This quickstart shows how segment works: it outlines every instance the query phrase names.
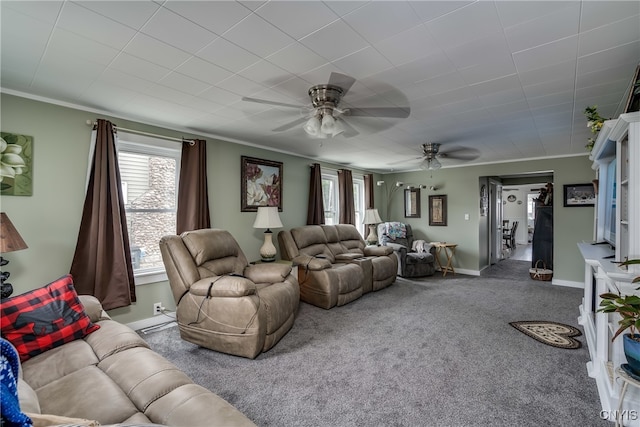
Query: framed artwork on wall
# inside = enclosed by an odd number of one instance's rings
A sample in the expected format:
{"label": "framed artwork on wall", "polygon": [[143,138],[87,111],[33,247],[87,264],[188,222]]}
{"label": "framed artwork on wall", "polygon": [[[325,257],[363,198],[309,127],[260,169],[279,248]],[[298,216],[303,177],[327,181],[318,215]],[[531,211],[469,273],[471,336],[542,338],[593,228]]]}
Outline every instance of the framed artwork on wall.
{"label": "framed artwork on wall", "polygon": [[277,206],[279,211],[282,211],[282,191],[283,163],[281,162],[259,159],[245,156],[241,156],[241,212],[256,212],[259,206]]}
{"label": "framed artwork on wall", "polygon": [[447,226],[447,195],[430,195],[429,198],[429,226]]}
{"label": "framed artwork on wall", "polygon": [[564,185],[564,194],[563,192],[564,207],[576,207],[595,206],[595,190],[592,183],[586,183],[584,184],[574,184]]}
{"label": "framed artwork on wall", "polygon": [[420,209],[420,191],[419,187],[414,189],[405,189],[404,193],[405,209],[405,218],[420,218],[421,214]]}
{"label": "framed artwork on wall", "polygon": [[2,157],[2,179],[0,182],[0,195],[31,196],[33,192],[33,136],[22,135],[4,132],[0,132],[0,157]]}

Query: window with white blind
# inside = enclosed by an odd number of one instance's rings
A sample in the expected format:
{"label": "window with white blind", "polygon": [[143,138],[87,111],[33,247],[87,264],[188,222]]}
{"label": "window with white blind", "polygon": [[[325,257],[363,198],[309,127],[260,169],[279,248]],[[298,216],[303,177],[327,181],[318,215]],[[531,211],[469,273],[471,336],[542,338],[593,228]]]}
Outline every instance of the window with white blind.
{"label": "window with white blind", "polygon": [[[141,283],[137,277],[156,275],[165,271],[159,248],[159,241],[162,236],[176,233],[177,192],[181,149],[179,144],[152,138],[119,133],[118,156],[125,210],[131,250],[132,262],[137,283]],[[130,140],[145,141],[144,143]]]}
{"label": "window with white blind", "polygon": [[[338,180],[337,173],[327,172],[322,172],[322,190],[325,219],[325,224],[330,225],[334,225],[339,223],[339,201]],[[364,216],[364,177],[354,175],[352,179],[353,180],[354,202],[356,226],[361,234],[365,237],[365,227],[362,223]]]}

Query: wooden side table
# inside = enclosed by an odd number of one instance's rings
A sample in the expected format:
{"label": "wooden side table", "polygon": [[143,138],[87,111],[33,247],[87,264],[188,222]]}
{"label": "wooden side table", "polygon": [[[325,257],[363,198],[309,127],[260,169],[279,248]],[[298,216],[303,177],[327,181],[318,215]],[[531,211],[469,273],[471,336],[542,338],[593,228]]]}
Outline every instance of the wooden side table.
{"label": "wooden side table", "polygon": [[[454,274],[456,273],[452,264],[453,257],[454,257],[457,244],[444,242],[431,242],[436,248],[436,260],[438,265],[443,273],[443,277],[446,276],[447,272],[451,272]],[[447,260],[446,265],[443,266],[441,260],[441,252],[444,252]]]}

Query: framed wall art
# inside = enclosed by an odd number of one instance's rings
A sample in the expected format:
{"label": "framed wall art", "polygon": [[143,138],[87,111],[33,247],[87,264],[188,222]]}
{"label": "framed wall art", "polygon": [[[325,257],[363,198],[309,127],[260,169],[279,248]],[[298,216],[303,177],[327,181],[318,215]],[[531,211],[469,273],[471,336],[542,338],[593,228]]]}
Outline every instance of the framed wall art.
{"label": "framed wall art", "polygon": [[264,160],[245,156],[241,156],[241,212],[256,212],[258,207],[263,206],[277,206],[279,211],[282,211],[282,192],[283,162]]}
{"label": "framed wall art", "polygon": [[595,190],[592,183],[586,183],[584,184],[574,184],[564,185],[564,194],[563,192],[564,207],[574,207],[595,206]]}
{"label": "framed wall art", "polygon": [[430,195],[429,198],[429,226],[447,226],[447,195]]}
{"label": "framed wall art", "polygon": [[413,188],[411,189],[405,189],[404,193],[405,209],[405,218],[420,218],[421,214],[420,209],[420,188]]}
{"label": "framed wall art", "polygon": [[33,192],[33,137],[5,132],[0,132],[0,157],[2,157],[2,168],[0,184],[0,195],[27,196],[31,196]]}

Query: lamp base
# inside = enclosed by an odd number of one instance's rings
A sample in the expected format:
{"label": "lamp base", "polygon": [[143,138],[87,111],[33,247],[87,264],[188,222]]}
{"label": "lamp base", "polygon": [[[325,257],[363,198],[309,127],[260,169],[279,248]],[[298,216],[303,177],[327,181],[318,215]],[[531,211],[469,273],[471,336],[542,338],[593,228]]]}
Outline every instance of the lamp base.
{"label": "lamp base", "polygon": [[375,224],[371,224],[373,225],[369,225],[370,232],[366,240],[369,245],[377,245],[378,243],[378,238],[375,230],[376,226]]}
{"label": "lamp base", "polygon": [[277,252],[275,247],[272,242],[272,232],[268,229],[264,233],[265,239],[264,243],[260,249],[261,261],[264,262],[274,262],[276,259],[276,254]]}

